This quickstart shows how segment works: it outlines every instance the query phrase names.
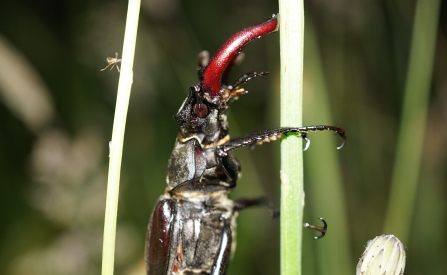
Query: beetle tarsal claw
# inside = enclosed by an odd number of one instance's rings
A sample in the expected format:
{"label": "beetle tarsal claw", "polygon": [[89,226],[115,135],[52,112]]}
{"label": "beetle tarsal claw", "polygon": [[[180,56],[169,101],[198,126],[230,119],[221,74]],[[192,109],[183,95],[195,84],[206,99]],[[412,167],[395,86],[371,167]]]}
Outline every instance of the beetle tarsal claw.
{"label": "beetle tarsal claw", "polygon": [[305,133],[304,134],[303,132],[301,137],[306,141],[305,147],[304,147],[303,151],[307,151],[310,146],[310,140]]}
{"label": "beetle tarsal claw", "polygon": [[346,136],[344,135],[342,135],[343,141],[341,145],[337,147],[338,150],[342,149],[344,146],[346,142]]}
{"label": "beetle tarsal claw", "polygon": [[308,223],[307,222],[303,223],[303,227],[308,228],[321,232],[321,235],[319,236],[315,236],[314,239],[319,239],[324,237],[327,231],[327,225],[326,221],[322,218],[319,218],[323,223],[324,224],[323,227],[321,227]]}

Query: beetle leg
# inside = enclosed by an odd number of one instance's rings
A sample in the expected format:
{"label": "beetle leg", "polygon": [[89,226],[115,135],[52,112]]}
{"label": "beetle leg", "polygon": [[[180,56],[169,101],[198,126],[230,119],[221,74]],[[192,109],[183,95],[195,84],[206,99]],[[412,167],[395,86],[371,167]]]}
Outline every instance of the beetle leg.
{"label": "beetle leg", "polygon": [[238,179],[240,171],[240,165],[238,161],[234,157],[228,156],[223,156],[225,157],[217,158],[218,164],[222,167],[223,171],[227,177],[228,179],[228,183],[230,188],[235,187],[236,181]]}
{"label": "beetle leg", "polygon": [[219,157],[227,156],[229,151],[233,150],[240,147],[249,145],[249,146],[262,144],[263,142],[267,142],[275,140],[283,135],[287,135],[291,133],[299,134],[302,138],[306,140],[306,144],[305,149],[309,147],[310,140],[306,137],[308,132],[325,131],[327,130],[336,132],[339,136],[343,138],[343,143],[336,149],[341,149],[344,145],[346,141],[345,133],[343,129],[338,127],[322,125],[316,126],[292,127],[277,128],[268,130],[260,131],[244,137],[233,139],[217,148],[216,153]]}
{"label": "beetle leg", "polygon": [[308,222],[303,223],[303,227],[313,229],[318,231],[322,233],[321,234],[320,236],[316,236],[313,238],[318,239],[319,239],[324,237],[327,231],[327,225],[326,221],[322,218],[318,218],[323,222],[324,226],[322,227],[317,226],[307,223]]}
{"label": "beetle leg", "polygon": [[[263,197],[259,198],[253,199],[239,199],[235,201],[234,200],[234,205],[233,209],[236,213],[244,209],[249,207],[262,205],[263,206],[267,207],[270,212],[272,213],[272,217],[275,218],[280,216],[280,212],[276,209],[275,209],[273,204],[267,198]],[[326,221],[322,218],[318,218],[324,223],[323,227],[321,227],[308,223],[307,222],[303,223],[303,227],[312,229],[321,232],[321,236],[316,236],[313,238],[318,239],[319,239],[324,237],[327,231],[327,225]]]}
{"label": "beetle leg", "polygon": [[213,264],[210,274],[213,275],[221,275],[225,274],[225,271],[228,264],[231,253],[232,239],[232,233],[230,224],[227,219],[223,218],[222,222],[224,223],[219,250]]}
{"label": "beetle leg", "polygon": [[280,216],[280,212],[276,209],[271,201],[264,197],[260,197],[262,198],[249,199],[245,198],[234,201],[233,211],[238,212],[246,208],[254,206],[264,206],[270,211],[273,218],[276,218]]}
{"label": "beetle leg", "polygon": [[[267,207],[270,212],[272,213],[272,217],[275,218],[280,216],[280,212],[276,209],[275,209],[273,204],[267,198],[263,197],[259,198],[253,199],[239,199],[235,201],[234,200],[234,205],[233,209],[236,213],[244,209],[249,207],[262,205],[263,206]],[[324,223],[323,227],[321,227],[308,223],[307,222],[303,223],[303,227],[312,229],[321,232],[321,236],[316,236],[313,238],[318,239],[324,237],[327,231],[327,225],[326,221],[322,218],[318,218]]]}

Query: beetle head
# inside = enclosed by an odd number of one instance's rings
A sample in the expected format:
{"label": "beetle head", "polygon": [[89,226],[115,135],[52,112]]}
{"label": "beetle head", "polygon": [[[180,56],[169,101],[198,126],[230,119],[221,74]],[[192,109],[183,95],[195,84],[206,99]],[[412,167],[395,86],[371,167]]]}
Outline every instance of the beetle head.
{"label": "beetle head", "polygon": [[209,57],[206,51],[199,54],[199,68],[198,68],[200,84],[191,87],[189,95],[174,117],[179,124],[181,137],[186,138],[196,137],[201,143],[206,144],[215,143],[227,135],[228,129],[227,118],[225,112],[229,103],[240,95],[247,92],[238,86],[257,76],[268,74],[265,72],[257,73],[255,72],[246,74],[241,77],[232,85],[227,85],[222,83],[222,79],[231,66],[238,58],[244,46],[256,38],[278,30],[278,15],[273,15],[270,19],[260,24],[246,28],[230,37],[214,56],[208,64]]}
{"label": "beetle head", "polygon": [[185,100],[177,113],[174,117],[180,127],[180,135],[184,138],[196,137],[201,143],[206,144],[217,142],[227,134],[227,128],[226,115],[220,105],[209,102],[203,95],[203,91],[200,85],[191,86],[188,97]]}

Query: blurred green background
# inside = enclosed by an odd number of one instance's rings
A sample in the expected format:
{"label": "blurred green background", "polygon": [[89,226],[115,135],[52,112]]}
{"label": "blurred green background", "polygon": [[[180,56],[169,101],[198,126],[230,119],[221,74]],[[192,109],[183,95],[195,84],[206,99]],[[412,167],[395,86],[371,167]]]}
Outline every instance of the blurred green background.
{"label": "blurred green background", "polygon": [[[341,140],[330,133],[309,134],[313,144],[305,154],[306,221],[318,224],[317,216],[323,216],[329,224],[329,232],[323,240],[313,241],[310,229],[304,232],[304,274],[352,274],[367,241],[383,233],[396,234],[407,248],[407,266],[405,274],[443,274],[447,268],[446,220],[447,216],[446,164],[447,74],[446,5],[437,6],[437,1],[424,1],[433,13],[423,13],[420,28],[421,37],[412,42],[417,2],[405,0],[373,1],[305,0],[306,28],[305,68],[305,125],[332,124],[345,128],[349,141],[341,151],[335,149]],[[119,74],[116,70],[99,72],[106,65],[105,58],[121,51],[127,5],[127,1],[50,1],[2,0],[0,7],[0,274],[15,275],[100,274],[108,150]],[[278,10],[276,1],[143,0],[137,41],[134,75],[124,146],[117,234],[116,274],[144,274],[144,243],[147,223],[157,197],[164,192],[167,161],[177,133],[177,126],[172,118],[187,94],[189,86],[198,82],[195,67],[198,52],[207,48],[212,55],[229,36],[245,27],[261,22]],[[278,126],[279,100],[278,34],[271,34],[250,44],[245,50],[246,60],[230,72],[230,82],[245,72],[269,70],[272,74],[250,82],[245,86],[250,92],[233,104],[230,114],[231,133],[234,137]],[[271,220],[269,212],[262,208],[243,211],[238,218],[238,247],[227,274],[279,274],[279,220]],[[242,164],[243,175],[231,198],[266,196],[279,207],[279,142],[255,148],[244,148],[235,152]],[[406,92],[418,97],[405,113],[403,104]],[[402,120],[407,122],[409,130],[399,137]],[[412,43],[421,43],[422,51],[412,51]],[[406,146],[398,146],[405,136],[409,141]],[[414,116],[405,120],[406,113]]]}

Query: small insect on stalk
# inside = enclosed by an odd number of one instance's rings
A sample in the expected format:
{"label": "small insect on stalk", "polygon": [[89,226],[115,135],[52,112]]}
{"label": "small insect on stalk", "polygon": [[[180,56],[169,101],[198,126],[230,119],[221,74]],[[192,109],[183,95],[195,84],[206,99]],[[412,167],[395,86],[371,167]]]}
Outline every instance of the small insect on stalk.
{"label": "small insect on stalk", "polygon": [[112,70],[116,65],[116,67],[119,73],[120,71],[120,69],[118,63],[122,62],[121,61],[121,59],[118,59],[118,54],[116,51],[115,56],[116,57],[107,57],[106,60],[106,62],[109,64],[104,68],[99,71],[103,71],[110,67],[111,67],[110,70]]}
{"label": "small insect on stalk", "polygon": [[[227,194],[236,187],[236,183],[240,176],[241,167],[238,161],[232,154],[233,149],[245,146],[254,146],[292,134],[297,135],[306,140],[306,150],[311,142],[307,136],[308,132],[325,131],[333,131],[343,138],[343,143],[338,149],[342,147],[346,138],[344,129],[333,126],[325,126],[284,127],[261,131],[235,139],[230,138],[226,111],[231,103],[240,96],[248,92],[239,86],[256,77],[266,75],[267,72],[252,72],[243,75],[235,81],[233,85],[222,84],[222,79],[234,62],[240,62],[242,48],[254,39],[278,30],[278,18],[274,15],[265,22],[245,29],[233,35],[217,52],[210,61],[208,52],[200,52],[198,60],[198,74],[200,83],[191,87],[189,93],[174,118],[179,125],[180,130],[175,142],[168,164],[166,192],[158,200],[149,223],[146,244],[146,269],[148,275],[166,275],[179,274],[198,275],[210,274],[215,275],[224,274],[235,247],[236,216],[238,212],[253,206],[266,206],[274,216],[280,215],[266,198],[229,200]],[[322,220],[325,225],[321,228],[307,223],[303,226],[320,231],[323,236],[327,229],[326,222]]]}

